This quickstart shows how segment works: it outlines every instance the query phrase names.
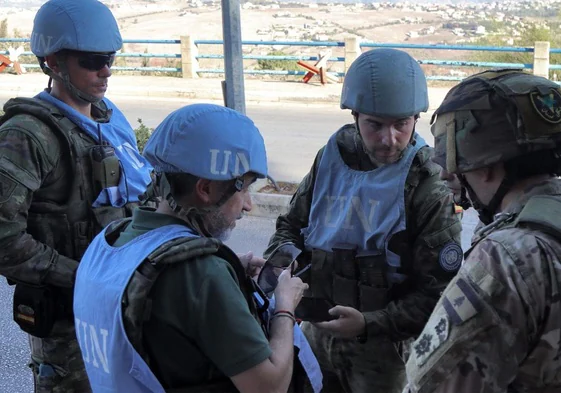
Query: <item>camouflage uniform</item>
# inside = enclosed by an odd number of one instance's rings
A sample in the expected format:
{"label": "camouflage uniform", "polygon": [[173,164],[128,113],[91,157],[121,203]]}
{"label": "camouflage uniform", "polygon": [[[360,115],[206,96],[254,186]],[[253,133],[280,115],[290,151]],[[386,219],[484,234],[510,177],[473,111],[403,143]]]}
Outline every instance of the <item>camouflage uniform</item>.
{"label": "camouflage uniform", "polygon": [[[436,140],[436,161],[449,172],[458,175],[485,225],[480,224],[459,273],[445,290],[423,332],[412,347],[412,353],[407,364],[408,387],[404,392],[435,393],[499,393],[529,392],[552,393],[561,391],[561,226],[558,221],[561,210],[561,180],[550,175],[561,171],[559,152],[561,144],[561,89],[554,82],[516,70],[483,72],[467,79],[450,91],[439,109],[432,130]],[[480,168],[494,167],[502,162],[505,174],[493,197],[484,205],[476,192],[484,186],[474,190],[463,174]],[[490,213],[496,213],[491,223],[486,222]],[[504,204],[493,208],[495,198]],[[504,199],[510,189],[509,199]]]}
{"label": "camouflage uniform", "polygon": [[558,260],[561,255],[561,243],[559,239],[531,227],[512,227],[513,219],[533,196],[553,196],[561,202],[561,180],[555,179],[530,189],[517,201],[509,206],[494,223],[479,230],[474,248],[469,251],[463,266],[444,293],[424,331],[414,345],[407,367],[408,378],[413,392],[552,392],[561,391],[561,265]]}
{"label": "camouflage uniform", "polygon": [[[10,100],[4,107],[8,118],[0,128],[0,273],[12,281],[37,286],[48,286],[56,289],[59,297],[56,323],[47,339],[30,336],[32,359],[30,364],[35,376],[36,392],[89,392],[89,385],[75,334],[73,319],[71,315],[73,285],[78,262],[90,241],[104,226],[114,219],[130,215],[133,204],[128,204],[122,209],[107,207],[91,209],[92,187],[85,179],[91,179],[91,167],[87,153],[96,143],[76,127],[70,139],[77,143],[72,147],[81,153],[76,162],[72,163],[68,144],[60,134],[32,115],[13,113],[18,104]],[[109,114],[100,107],[93,106],[92,115],[96,121],[109,121]],[[86,172],[83,179],[75,170],[75,166]]]}
{"label": "camouflage uniform", "polygon": [[31,366],[34,373],[35,392],[89,392],[90,388],[75,334],[73,312],[73,288],[78,264],[93,237],[109,222],[130,215],[139,195],[144,192],[149,182],[150,165],[130,165],[142,158],[138,152],[133,131],[122,113],[104,97],[104,90],[93,87],[106,85],[116,53],[123,45],[116,19],[106,5],[96,0],[47,0],[38,10],[34,18],[30,47],[54,92],[49,89],[32,98],[18,98],[8,101],[4,106],[5,114],[0,121],[0,272],[14,285],[14,319],[21,329],[30,334]]}
{"label": "camouflage uniform", "polygon": [[[421,331],[441,292],[454,275],[443,270],[439,263],[443,247],[448,244],[460,242],[461,225],[459,215],[455,214],[451,193],[439,178],[439,167],[431,162],[432,151],[431,147],[424,147],[416,154],[405,184],[406,230],[393,236],[388,248],[398,254],[405,268],[411,272],[409,284],[395,289],[390,301],[384,309],[364,313],[367,324],[367,342],[363,344],[356,341],[337,338],[307,323],[303,323],[302,327],[320,363],[324,376],[324,392],[401,392],[405,383],[404,366],[398,346],[403,341],[416,336]],[[303,180],[291,201],[288,214],[278,217],[275,233],[271,239],[266,255],[283,242],[291,241],[304,250],[304,240],[300,233],[301,229],[307,227],[312,201],[317,169],[324,149],[318,153],[311,171]],[[342,158],[348,166],[356,170],[367,171],[375,168],[364,149],[354,123],[343,127],[339,133],[337,142]]]}

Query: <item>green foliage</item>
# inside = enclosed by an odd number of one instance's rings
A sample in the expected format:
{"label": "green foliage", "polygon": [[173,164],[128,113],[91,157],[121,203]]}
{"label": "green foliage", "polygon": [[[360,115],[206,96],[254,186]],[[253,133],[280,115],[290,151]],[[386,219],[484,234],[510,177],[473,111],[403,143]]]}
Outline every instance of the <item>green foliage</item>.
{"label": "green foliage", "polygon": [[[550,41],[550,48],[557,48],[561,47],[561,36],[559,31],[555,29],[549,29],[542,27],[531,26],[522,33],[520,39],[515,41],[514,46],[521,47],[534,47],[536,41]],[[514,63],[533,64],[533,53],[515,52],[488,52],[478,51],[475,56],[478,61],[495,62]],[[473,43],[474,45],[485,46],[506,46],[502,37],[497,35],[491,35],[481,38]],[[550,64],[561,64],[561,55],[553,53],[550,57]]]}
{"label": "green foliage", "polygon": [[494,20],[482,20],[478,22],[478,25],[485,27],[486,32],[490,33],[494,33],[502,31],[505,29],[505,23]]}
{"label": "green foliage", "polygon": [[[297,71],[301,68],[297,65],[295,60],[268,59],[258,59],[258,65],[259,69],[264,70],[278,70]],[[273,51],[269,53],[268,52],[268,56],[286,56],[289,55],[281,51]]]}
{"label": "green foliage", "polygon": [[137,120],[139,124],[137,128],[135,129],[134,129],[137,141],[138,150],[142,153],[147,142],[153,130],[153,129],[149,127],[144,124],[141,118],[138,118]]}

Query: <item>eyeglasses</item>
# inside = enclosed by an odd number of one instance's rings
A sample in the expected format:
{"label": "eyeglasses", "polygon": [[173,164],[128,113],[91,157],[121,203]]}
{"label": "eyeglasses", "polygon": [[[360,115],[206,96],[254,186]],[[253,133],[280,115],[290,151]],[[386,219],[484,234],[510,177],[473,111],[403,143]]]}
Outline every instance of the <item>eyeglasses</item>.
{"label": "eyeglasses", "polygon": [[257,280],[259,286],[267,296],[271,296],[275,289],[278,283],[278,278],[283,270],[289,269],[293,274],[296,267],[294,263],[302,251],[296,247],[293,243],[284,243],[276,248],[270,255],[263,266]]}
{"label": "eyeglasses", "polygon": [[70,53],[77,57],[79,66],[90,71],[101,71],[106,65],[109,69],[113,65],[115,58],[115,53],[102,53],[80,52],[75,51]]}

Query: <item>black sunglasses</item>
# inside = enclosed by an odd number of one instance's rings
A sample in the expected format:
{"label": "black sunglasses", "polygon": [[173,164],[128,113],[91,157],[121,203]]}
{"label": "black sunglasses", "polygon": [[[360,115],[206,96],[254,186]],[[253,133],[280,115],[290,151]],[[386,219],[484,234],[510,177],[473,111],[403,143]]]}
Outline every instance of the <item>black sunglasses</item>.
{"label": "black sunglasses", "polygon": [[257,280],[259,286],[267,296],[271,296],[277,285],[279,277],[283,270],[289,269],[293,275],[296,266],[294,263],[301,252],[293,243],[284,243],[277,247],[270,255],[263,266]]}
{"label": "black sunglasses", "polygon": [[77,57],[78,62],[79,66],[90,71],[100,71],[106,66],[111,69],[115,59],[115,53],[98,53],[84,52],[72,51],[71,54]]}

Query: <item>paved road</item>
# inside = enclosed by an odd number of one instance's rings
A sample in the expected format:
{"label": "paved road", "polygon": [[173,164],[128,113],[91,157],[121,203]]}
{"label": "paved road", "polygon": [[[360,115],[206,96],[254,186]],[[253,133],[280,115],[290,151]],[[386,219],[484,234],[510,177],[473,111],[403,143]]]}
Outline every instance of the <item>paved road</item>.
{"label": "paved road", "polygon": [[[279,181],[292,181],[299,182],[309,170],[312,164],[316,153],[327,141],[330,135],[345,123],[353,122],[350,111],[341,109],[336,105],[314,105],[300,106],[293,104],[278,104],[264,103],[259,105],[251,104],[247,107],[248,115],[253,119],[262,132],[266,143],[269,160],[270,174]],[[129,98],[117,97],[114,101],[127,117],[132,125],[136,127],[138,118],[142,119],[145,124],[150,127],[155,127],[172,111],[191,102],[179,99],[135,100]],[[429,144],[433,145],[433,140],[428,124],[431,116],[427,113],[422,116],[417,126],[417,130]],[[3,94],[0,98],[0,105],[10,97]]]}
{"label": "paved road", "polygon": [[[26,364],[28,358],[27,339],[21,332],[11,318],[12,312],[12,289],[6,284],[4,279],[0,277],[0,393],[32,393],[32,382]],[[228,244],[238,253],[244,253],[251,250],[257,255],[261,255],[268,241],[274,230],[274,219],[247,216],[239,222]],[[468,211],[464,218],[464,232],[462,238],[462,244],[465,249],[468,245],[471,234],[476,223],[476,218],[473,211]]]}
{"label": "paved road", "polygon": [[[299,181],[309,170],[316,152],[338,127],[351,119],[350,112],[340,110],[337,106],[317,105],[302,106],[262,104],[248,106],[248,112],[262,131],[268,148],[271,173],[280,180]],[[0,276],[0,392],[21,393],[32,392],[32,383],[26,365],[28,356],[27,339],[12,321],[12,290]],[[247,217],[240,221],[229,244],[237,252],[254,251],[256,255],[261,255],[274,229],[274,220],[254,217]],[[149,127],[155,127],[169,112],[189,102],[177,100],[138,101],[120,98],[115,100],[134,126],[137,118],[141,118]],[[474,213],[469,211],[464,218],[463,246],[467,247],[476,219]],[[428,142],[432,141],[428,127],[428,114],[421,119],[418,129]],[[0,104],[10,97],[0,96]]]}

